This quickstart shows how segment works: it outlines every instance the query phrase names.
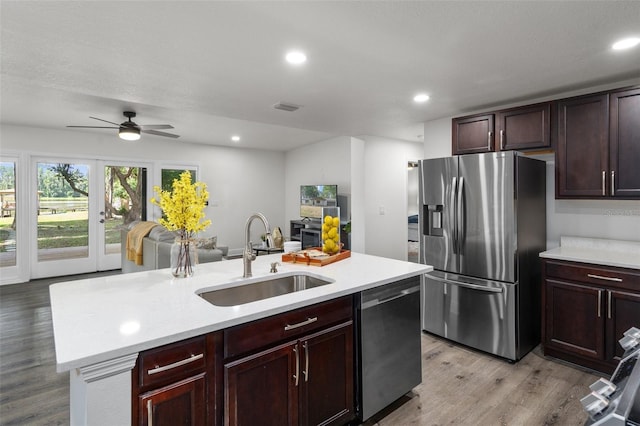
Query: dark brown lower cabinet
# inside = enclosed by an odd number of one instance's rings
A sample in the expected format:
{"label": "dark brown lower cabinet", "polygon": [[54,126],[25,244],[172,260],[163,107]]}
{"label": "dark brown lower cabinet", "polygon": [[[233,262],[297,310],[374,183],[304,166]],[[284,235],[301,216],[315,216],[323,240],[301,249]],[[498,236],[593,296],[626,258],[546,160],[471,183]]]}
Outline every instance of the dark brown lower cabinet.
{"label": "dark brown lower cabinet", "polygon": [[207,425],[344,425],[355,419],[354,384],[354,353],[353,296],[339,298],[275,315],[215,332],[141,352],[132,373],[132,424],[141,426],[176,425],[194,426]]}
{"label": "dark brown lower cabinet", "polygon": [[206,425],[206,394],[205,373],[198,375],[153,391],[148,392],[139,396],[141,410],[140,415],[140,425],[167,426],[186,425],[201,426]]}
{"label": "dark brown lower cabinet", "polygon": [[543,263],[544,272],[543,299],[543,348],[545,354],[611,374],[618,363],[623,352],[618,341],[630,327],[640,327],[640,271],[628,269],[546,259]]}
{"label": "dark brown lower cabinet", "polygon": [[225,385],[224,425],[336,425],[343,424],[352,419],[354,414],[353,387],[353,327],[350,321],[231,362],[224,365]]}
{"label": "dark brown lower cabinet", "polygon": [[222,332],[215,332],[141,352],[132,373],[132,425],[147,426],[173,425],[198,426],[213,423],[217,412],[215,398],[216,391],[213,356],[222,350]]}

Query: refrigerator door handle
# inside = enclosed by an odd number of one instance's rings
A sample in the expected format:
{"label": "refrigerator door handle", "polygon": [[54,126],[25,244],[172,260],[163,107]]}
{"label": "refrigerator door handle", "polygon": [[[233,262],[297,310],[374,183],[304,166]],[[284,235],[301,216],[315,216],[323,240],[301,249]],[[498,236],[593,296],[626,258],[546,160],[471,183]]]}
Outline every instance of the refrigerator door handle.
{"label": "refrigerator door handle", "polygon": [[425,276],[430,279],[437,281],[454,285],[482,291],[492,293],[503,293],[504,289],[500,287],[490,287],[468,283],[467,282],[448,280],[449,279],[439,277],[426,273]]}
{"label": "refrigerator door handle", "polygon": [[464,190],[464,178],[460,176],[457,191],[457,201],[456,205],[457,213],[456,223],[457,237],[458,253],[462,255],[464,241],[465,239],[464,218],[465,206],[463,205],[464,199],[463,200]]}
{"label": "refrigerator door handle", "polygon": [[451,185],[450,210],[451,214],[450,215],[451,230],[452,236],[451,236],[453,248],[453,254],[457,254],[457,223],[456,219],[457,215],[456,195],[457,191],[457,177],[453,177]]}

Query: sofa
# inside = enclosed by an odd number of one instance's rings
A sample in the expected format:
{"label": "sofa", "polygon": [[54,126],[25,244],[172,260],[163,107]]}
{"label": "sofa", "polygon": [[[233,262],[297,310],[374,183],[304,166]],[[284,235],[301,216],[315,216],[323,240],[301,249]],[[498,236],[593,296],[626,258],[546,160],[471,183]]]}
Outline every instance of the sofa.
{"label": "sofa", "polygon": [[[127,259],[126,241],[128,232],[136,223],[130,225],[121,229],[121,261],[122,273],[127,273],[166,268],[170,268],[170,255],[171,247],[175,241],[175,234],[160,225],[154,226],[143,239],[142,244],[142,264],[138,265],[133,261]],[[228,247],[215,245],[215,248],[197,248],[198,263],[205,263],[219,261],[225,259],[228,253]]]}

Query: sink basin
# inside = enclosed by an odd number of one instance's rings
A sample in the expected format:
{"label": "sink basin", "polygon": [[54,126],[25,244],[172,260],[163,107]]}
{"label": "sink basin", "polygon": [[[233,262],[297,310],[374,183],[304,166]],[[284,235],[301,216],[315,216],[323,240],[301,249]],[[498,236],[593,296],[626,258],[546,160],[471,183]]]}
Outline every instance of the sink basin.
{"label": "sink basin", "polygon": [[313,275],[297,273],[299,274],[281,275],[270,277],[228,288],[203,292],[198,295],[213,305],[222,306],[232,306],[239,305],[300,291],[325,285],[332,283],[334,281]]}

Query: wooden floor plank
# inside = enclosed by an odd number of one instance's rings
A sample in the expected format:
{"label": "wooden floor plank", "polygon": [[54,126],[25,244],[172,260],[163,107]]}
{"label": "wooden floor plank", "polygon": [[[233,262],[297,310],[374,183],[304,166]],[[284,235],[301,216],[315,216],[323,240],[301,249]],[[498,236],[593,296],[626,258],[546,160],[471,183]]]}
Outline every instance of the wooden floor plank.
{"label": "wooden floor plank", "polygon": [[[426,426],[451,425],[583,425],[586,417],[578,400],[588,392],[588,386],[599,377],[585,370],[544,358],[538,347],[517,363],[513,364],[499,358],[460,346],[428,334],[422,335],[423,382],[410,393],[369,421],[364,425],[397,426],[413,425]],[[56,373],[55,356],[48,287],[52,283],[66,280],[59,278],[0,287],[0,425],[69,425],[69,375]]]}

